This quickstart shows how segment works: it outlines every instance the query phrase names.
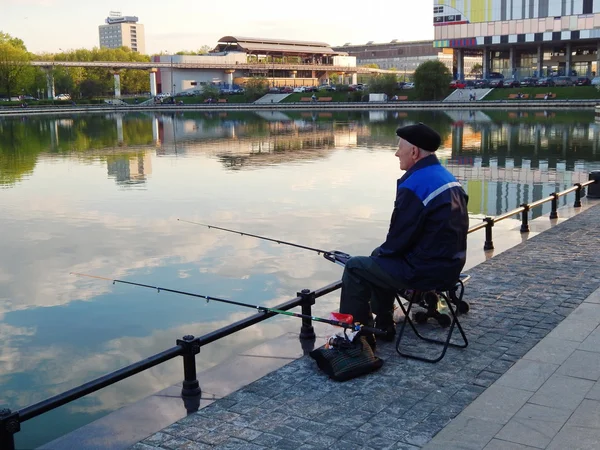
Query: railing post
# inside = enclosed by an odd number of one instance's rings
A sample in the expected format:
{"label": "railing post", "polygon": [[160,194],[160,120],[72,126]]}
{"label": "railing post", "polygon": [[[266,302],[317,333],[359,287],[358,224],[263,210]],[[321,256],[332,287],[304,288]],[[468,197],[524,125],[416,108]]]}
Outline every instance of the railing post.
{"label": "railing post", "polygon": [[13,413],[10,409],[5,408],[0,410],[0,448],[3,450],[15,450],[14,435],[16,432],[20,431],[20,424],[18,411]]}
{"label": "railing post", "polygon": [[528,204],[524,203],[524,204],[519,205],[524,208],[524,210],[521,214],[522,223],[521,225],[520,232],[523,233],[529,232],[530,230],[528,222],[528,216],[529,210],[530,208]]}
{"label": "railing post", "polygon": [[197,381],[195,355],[200,353],[200,349],[199,338],[196,338],[192,335],[186,335],[180,340],[176,341],[177,345],[183,347],[182,358],[183,356],[184,376],[181,395],[184,397],[190,397],[200,395],[201,391],[198,380]]}
{"label": "railing post", "polygon": [[549,218],[552,219],[557,219],[558,217],[557,209],[558,207],[558,200],[559,196],[557,192],[550,194],[553,198],[551,202],[551,212]]}
{"label": "railing post", "polygon": [[485,237],[484,250],[493,250],[494,246],[492,236],[492,228],[494,225],[494,221],[493,217],[486,217],[483,219],[485,223],[486,221],[485,233]]}
{"label": "railing post", "polygon": [[[296,294],[302,298],[301,309],[303,315],[308,316],[312,316],[311,307],[313,305],[316,303],[316,297],[314,292],[308,289],[304,289]],[[308,318],[302,318],[302,323],[301,330],[299,335],[300,339],[315,339],[316,335],[313,328],[311,319],[307,317]]]}
{"label": "railing post", "polygon": [[577,188],[575,192],[575,198],[574,207],[577,208],[581,207],[581,201],[582,187],[581,183],[577,183],[574,185],[578,187]]}

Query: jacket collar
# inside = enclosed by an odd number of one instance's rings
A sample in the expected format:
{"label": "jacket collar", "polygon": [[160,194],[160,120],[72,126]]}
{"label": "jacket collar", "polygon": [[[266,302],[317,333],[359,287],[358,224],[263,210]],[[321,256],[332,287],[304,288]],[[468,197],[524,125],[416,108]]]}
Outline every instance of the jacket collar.
{"label": "jacket collar", "polygon": [[433,165],[440,164],[439,160],[435,154],[432,154],[420,160],[416,163],[407,171],[405,173],[398,181],[398,185],[402,183],[412,175],[416,171],[429,166]]}

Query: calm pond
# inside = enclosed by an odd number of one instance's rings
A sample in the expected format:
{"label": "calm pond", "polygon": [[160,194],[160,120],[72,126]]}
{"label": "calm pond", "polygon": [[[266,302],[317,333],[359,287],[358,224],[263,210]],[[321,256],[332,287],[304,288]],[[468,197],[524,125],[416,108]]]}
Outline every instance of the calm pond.
{"label": "calm pond", "polygon": [[[69,275],[72,271],[139,282],[268,306],[290,299],[301,289],[320,287],[340,279],[342,269],[312,252],[183,223],[178,218],[231,228],[320,248],[365,255],[385,239],[399,171],[394,130],[399,125],[423,121],[437,128],[444,138],[438,157],[462,182],[470,197],[469,207],[474,225],[487,215],[496,215],[588,179],[588,172],[600,169],[599,134],[593,111],[466,111],[447,112],[383,111],[357,112],[210,112],[106,114],[0,118],[0,209],[2,220],[0,248],[0,406],[16,410],[175,345],[175,340],[186,334],[202,335],[255,312],[243,308]],[[18,449],[35,447],[181,380],[181,361],[174,360],[25,423],[17,438]],[[278,317],[205,347],[197,359],[199,372],[281,333],[299,330],[300,321],[289,317]],[[338,292],[319,299],[314,312],[322,316],[337,308]],[[469,258],[482,254],[483,231],[469,236]],[[504,229],[516,226],[516,219],[502,222]],[[561,206],[573,200],[561,198]]]}

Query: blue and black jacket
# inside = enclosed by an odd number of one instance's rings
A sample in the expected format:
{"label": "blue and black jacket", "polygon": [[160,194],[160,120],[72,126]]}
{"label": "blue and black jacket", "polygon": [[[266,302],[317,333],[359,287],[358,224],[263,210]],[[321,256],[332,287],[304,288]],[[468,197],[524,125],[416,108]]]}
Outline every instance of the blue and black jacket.
{"label": "blue and black jacket", "polygon": [[466,247],[469,222],[467,207],[468,197],[455,177],[443,167],[434,154],[420,160],[398,180],[396,199],[386,240],[379,249],[379,253],[372,257],[383,269],[403,284],[416,289],[432,289],[452,285],[457,280],[466,260]]}

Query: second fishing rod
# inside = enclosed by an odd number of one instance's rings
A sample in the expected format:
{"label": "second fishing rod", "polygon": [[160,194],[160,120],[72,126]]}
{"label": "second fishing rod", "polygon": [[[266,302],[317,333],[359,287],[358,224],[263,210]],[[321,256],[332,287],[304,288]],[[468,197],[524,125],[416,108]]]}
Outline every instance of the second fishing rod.
{"label": "second fishing rod", "polygon": [[305,319],[309,319],[318,322],[325,323],[351,330],[356,332],[363,331],[380,335],[385,334],[385,331],[377,328],[370,327],[354,322],[352,314],[331,313],[334,319],[327,319],[315,316],[298,313],[256,305],[191,292],[150,285],[136,282],[117,279],[113,279],[96,275],[75,272],[71,272],[72,275],[108,281],[114,284],[118,283],[157,290],[159,292],[163,291],[188,296],[205,299],[207,303],[212,301],[255,309],[261,312],[295,317]]}

